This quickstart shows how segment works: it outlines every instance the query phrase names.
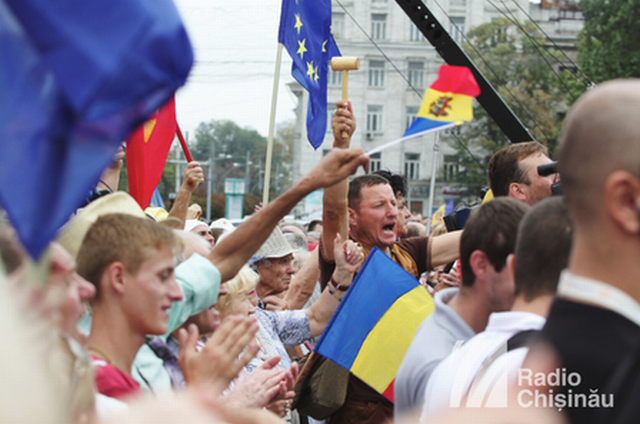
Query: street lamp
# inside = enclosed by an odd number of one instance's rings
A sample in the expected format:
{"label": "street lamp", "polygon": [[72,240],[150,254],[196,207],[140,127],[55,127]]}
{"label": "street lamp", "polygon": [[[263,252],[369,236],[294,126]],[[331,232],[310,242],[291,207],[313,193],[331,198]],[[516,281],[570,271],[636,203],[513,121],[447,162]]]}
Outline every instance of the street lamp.
{"label": "street lamp", "polygon": [[219,187],[220,181],[224,182],[226,176],[232,171],[237,168],[242,166],[243,164],[235,162],[231,165],[233,166],[227,170],[216,182],[216,191],[217,193],[220,189]]}

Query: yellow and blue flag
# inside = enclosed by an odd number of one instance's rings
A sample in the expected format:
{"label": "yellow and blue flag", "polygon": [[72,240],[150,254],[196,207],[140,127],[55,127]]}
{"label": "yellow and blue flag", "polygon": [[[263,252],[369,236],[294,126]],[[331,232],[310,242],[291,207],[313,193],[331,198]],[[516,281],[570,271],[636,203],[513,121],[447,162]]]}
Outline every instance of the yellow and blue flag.
{"label": "yellow and blue flag", "polygon": [[307,129],[308,139],[316,150],[323,142],[327,126],[327,80],[330,58],[341,55],[330,32],[331,20],[331,0],[283,0],[282,5],[278,40],[287,50],[293,61],[292,68],[292,76],[309,92],[309,100],[307,112]]}
{"label": "yellow and blue flag", "polygon": [[357,377],[391,401],[394,401],[393,387],[396,375],[405,354],[420,324],[434,309],[433,299],[426,289],[411,275],[376,247],[373,248],[341,302],[317,344],[315,350],[320,354],[353,373]]}
{"label": "yellow and blue flag", "polygon": [[33,258],[38,258],[59,229],[85,200],[127,135],[170,99],[177,88],[184,84],[193,63],[193,53],[187,34],[172,0],[1,0],[0,5],[0,137],[0,201],[25,248]]}
{"label": "yellow and blue flag", "polygon": [[466,67],[447,65],[442,65],[439,70],[437,80],[427,89],[423,98],[423,102],[413,123],[406,131],[403,136],[415,135],[444,126],[452,122],[471,121],[473,117],[472,99],[480,94],[480,89],[471,71]]}

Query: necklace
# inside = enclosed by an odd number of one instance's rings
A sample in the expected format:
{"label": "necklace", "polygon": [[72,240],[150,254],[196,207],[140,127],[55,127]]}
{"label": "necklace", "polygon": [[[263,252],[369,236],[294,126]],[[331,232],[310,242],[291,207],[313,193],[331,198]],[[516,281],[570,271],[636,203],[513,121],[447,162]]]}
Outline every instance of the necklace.
{"label": "necklace", "polygon": [[93,352],[97,354],[105,360],[106,362],[115,367],[115,365],[113,361],[101,350],[95,347],[89,345],[88,350]]}

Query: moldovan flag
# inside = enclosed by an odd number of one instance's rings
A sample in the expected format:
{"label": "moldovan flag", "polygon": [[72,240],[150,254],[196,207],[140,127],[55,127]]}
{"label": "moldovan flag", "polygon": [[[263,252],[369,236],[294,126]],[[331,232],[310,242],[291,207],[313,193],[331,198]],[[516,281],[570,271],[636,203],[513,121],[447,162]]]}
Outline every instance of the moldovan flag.
{"label": "moldovan flag", "polygon": [[171,98],[165,105],[154,113],[151,118],[134,131],[127,141],[127,166],[129,193],[140,205],[144,209],[148,206],[154,192],[161,178],[172,142],[176,133],[176,122],[175,99]]}
{"label": "moldovan flag", "polygon": [[420,324],[434,309],[433,299],[424,287],[420,285],[416,279],[377,248],[373,248],[330,321],[317,344],[316,351],[352,373],[388,399],[393,402],[394,398],[393,384],[402,360]]}
{"label": "moldovan flag", "polygon": [[473,117],[472,99],[480,94],[480,90],[472,73],[468,68],[464,67],[448,65],[442,65],[439,70],[437,80],[427,89],[423,98],[423,102],[413,123],[406,131],[403,136],[415,135],[444,126],[450,127],[452,122],[471,121]]}

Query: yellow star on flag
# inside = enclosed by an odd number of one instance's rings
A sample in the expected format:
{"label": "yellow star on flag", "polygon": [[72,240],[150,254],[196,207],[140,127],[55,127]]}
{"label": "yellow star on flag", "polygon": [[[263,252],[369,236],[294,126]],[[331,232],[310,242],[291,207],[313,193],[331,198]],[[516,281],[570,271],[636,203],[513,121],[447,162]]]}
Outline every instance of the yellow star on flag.
{"label": "yellow star on flag", "polygon": [[323,53],[326,52],[326,44],[328,40],[325,40],[322,45],[322,51]]}
{"label": "yellow star on flag", "polygon": [[297,51],[297,55],[298,53],[303,61],[304,58],[304,53],[308,51],[305,45],[306,41],[306,38],[301,41],[298,41],[299,47]]}
{"label": "yellow star on flag", "polygon": [[314,79],[314,75],[316,71],[315,71],[317,68],[318,67],[314,68],[313,63],[313,61],[309,62],[307,62],[307,73],[306,73],[309,78],[313,80]]}
{"label": "yellow star on flag", "polygon": [[296,24],[295,22],[294,28],[296,28],[298,35],[300,34],[300,30],[303,25],[302,20],[301,22],[300,16],[299,14],[295,14]]}
{"label": "yellow star on flag", "polygon": [[316,83],[319,78],[318,69],[317,65],[314,69],[314,80]]}

